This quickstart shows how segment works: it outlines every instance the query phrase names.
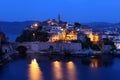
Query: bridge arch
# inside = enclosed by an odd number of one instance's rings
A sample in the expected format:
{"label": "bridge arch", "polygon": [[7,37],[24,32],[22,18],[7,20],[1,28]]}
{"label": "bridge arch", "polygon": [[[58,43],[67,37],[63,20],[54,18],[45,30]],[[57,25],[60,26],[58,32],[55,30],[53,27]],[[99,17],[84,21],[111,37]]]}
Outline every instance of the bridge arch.
{"label": "bridge arch", "polygon": [[21,45],[16,48],[16,49],[19,53],[21,56],[27,56],[27,50],[28,50],[26,46],[23,46]]}

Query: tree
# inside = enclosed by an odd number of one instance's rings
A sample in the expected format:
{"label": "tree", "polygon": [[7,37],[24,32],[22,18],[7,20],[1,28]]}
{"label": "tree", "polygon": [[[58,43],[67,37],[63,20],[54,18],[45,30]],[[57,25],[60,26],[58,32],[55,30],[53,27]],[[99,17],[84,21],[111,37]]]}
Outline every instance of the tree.
{"label": "tree", "polygon": [[113,41],[108,39],[104,39],[104,44],[106,45],[110,45],[114,46],[114,42]]}
{"label": "tree", "polygon": [[0,44],[4,44],[8,42],[5,34],[6,33],[0,32]]}
{"label": "tree", "polygon": [[32,35],[33,31],[25,30],[24,30],[22,34],[18,37],[16,38],[16,42],[28,42],[32,41]]}
{"label": "tree", "polygon": [[37,41],[41,41],[45,42],[48,41],[48,33],[44,31],[42,31],[42,26],[38,26],[38,28],[37,29],[29,30],[24,30],[22,34],[18,37],[16,38],[16,42],[26,42]]}
{"label": "tree", "polygon": [[41,31],[43,27],[39,25],[37,29],[37,31]]}
{"label": "tree", "polygon": [[43,41],[44,42],[48,41],[48,33],[46,32],[40,31],[42,32],[37,32],[36,34],[36,38],[34,38],[38,41]]}
{"label": "tree", "polygon": [[81,24],[77,22],[74,23],[74,28],[77,29],[75,28],[80,28]]}

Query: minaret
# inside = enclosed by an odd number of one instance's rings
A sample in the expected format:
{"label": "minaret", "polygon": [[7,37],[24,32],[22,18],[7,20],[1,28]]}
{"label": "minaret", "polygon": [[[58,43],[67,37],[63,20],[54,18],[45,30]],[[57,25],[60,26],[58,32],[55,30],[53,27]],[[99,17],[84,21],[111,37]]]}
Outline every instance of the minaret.
{"label": "minaret", "polygon": [[58,26],[60,23],[60,13],[58,16]]}

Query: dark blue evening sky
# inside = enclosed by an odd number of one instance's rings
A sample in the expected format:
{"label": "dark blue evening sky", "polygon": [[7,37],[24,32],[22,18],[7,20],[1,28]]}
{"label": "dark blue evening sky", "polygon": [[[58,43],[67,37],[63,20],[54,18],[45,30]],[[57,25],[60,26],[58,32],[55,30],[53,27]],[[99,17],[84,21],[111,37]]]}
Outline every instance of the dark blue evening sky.
{"label": "dark blue evening sky", "polygon": [[69,22],[73,22],[77,21],[82,22],[120,22],[120,0],[0,0],[0,20],[3,21],[17,21],[34,20],[39,20],[41,21],[46,20],[50,18],[54,18],[57,19],[58,14],[60,14],[62,19]]}

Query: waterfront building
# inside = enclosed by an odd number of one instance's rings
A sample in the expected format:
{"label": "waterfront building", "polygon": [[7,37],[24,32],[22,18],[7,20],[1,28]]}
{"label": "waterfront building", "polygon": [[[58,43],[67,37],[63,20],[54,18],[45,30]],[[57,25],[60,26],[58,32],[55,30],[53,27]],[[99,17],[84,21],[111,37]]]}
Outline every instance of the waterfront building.
{"label": "waterfront building", "polygon": [[2,46],[2,52],[6,54],[12,54],[13,52],[13,48],[11,44],[7,43],[3,45]]}

